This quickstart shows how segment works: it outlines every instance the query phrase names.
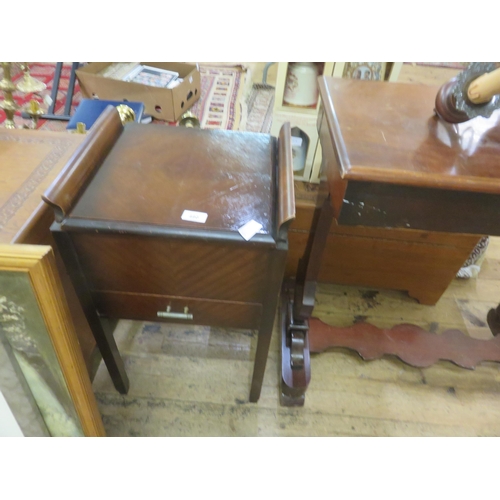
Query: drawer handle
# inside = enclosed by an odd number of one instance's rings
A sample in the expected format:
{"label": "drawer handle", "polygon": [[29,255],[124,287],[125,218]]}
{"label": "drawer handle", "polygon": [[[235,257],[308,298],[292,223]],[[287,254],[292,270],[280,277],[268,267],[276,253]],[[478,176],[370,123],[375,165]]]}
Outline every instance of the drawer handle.
{"label": "drawer handle", "polygon": [[192,320],[193,318],[193,314],[189,313],[189,311],[188,307],[184,307],[184,311],[183,313],[175,312],[171,312],[171,305],[167,306],[166,311],[158,311],[157,314],[158,317],[165,318],[179,319]]}

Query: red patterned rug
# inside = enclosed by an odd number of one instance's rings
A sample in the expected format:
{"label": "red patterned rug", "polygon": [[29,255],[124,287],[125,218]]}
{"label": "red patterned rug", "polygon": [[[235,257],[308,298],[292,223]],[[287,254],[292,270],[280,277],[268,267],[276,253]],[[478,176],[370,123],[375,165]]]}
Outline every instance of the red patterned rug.
{"label": "red patterned rug", "polygon": [[274,99],[275,95],[275,87],[265,84],[253,84],[252,88],[245,100],[246,110],[245,117],[241,122],[240,130],[263,133],[270,133],[272,124]]}
{"label": "red patterned rug", "polygon": [[[245,79],[247,74],[243,66],[214,66],[199,64],[201,79],[201,93],[200,98],[190,110],[199,118],[202,128],[213,128],[235,130],[239,128],[242,114],[241,109]],[[51,95],[53,85],[56,63],[30,63],[30,75],[48,85],[45,90],[36,94],[25,94],[17,90],[12,96],[21,107],[27,105],[31,99],[36,99],[45,110],[48,106],[43,100]],[[55,114],[62,114],[65,104],[71,69],[71,63],[63,64],[55,108]],[[39,120],[37,128],[47,130],[62,131],[66,129],[67,122],[56,120]],[[23,74],[18,64],[13,62],[11,71],[13,83],[17,84],[23,78]],[[71,109],[71,115],[82,99],[79,85],[77,79]],[[18,127],[31,126],[30,120],[22,118],[20,109],[16,114],[14,120]],[[176,124],[155,120],[154,124],[172,125]],[[0,124],[5,120],[5,114],[0,109]],[[0,67],[0,78],[3,78],[3,71]]]}
{"label": "red patterned rug", "polygon": [[[13,97],[16,102],[22,107],[28,104],[31,99],[37,100],[41,105],[43,109],[47,109],[48,105],[44,102],[44,98],[51,96],[53,85],[56,63],[29,63],[31,76],[41,81],[47,85],[46,89],[36,94],[28,94],[18,91],[14,92]],[[71,70],[71,63],[63,64],[59,85],[56,102],[54,109],[55,114],[61,114],[64,109]],[[64,130],[66,126],[67,122],[62,122],[50,120],[39,120],[37,128],[42,128],[47,130],[51,130],[51,124],[54,124],[54,130]],[[16,84],[20,82],[23,78],[23,73],[18,64],[12,63],[11,70],[12,81]],[[81,95],[78,83],[76,82],[72,103],[71,114],[81,101]],[[25,125],[30,126],[30,120],[22,118],[20,109],[15,115],[14,120],[17,126],[22,127]],[[4,112],[0,109],[0,124],[6,119]],[[0,67],[0,77],[3,77],[3,71]]]}
{"label": "red patterned rug", "polygon": [[230,67],[217,67],[199,65],[201,77],[201,94],[200,98],[193,106],[190,111],[197,116],[200,121],[201,128],[211,128],[231,130],[235,130],[239,128],[241,117],[241,106],[242,94],[244,87],[244,80],[246,75],[242,66]]}

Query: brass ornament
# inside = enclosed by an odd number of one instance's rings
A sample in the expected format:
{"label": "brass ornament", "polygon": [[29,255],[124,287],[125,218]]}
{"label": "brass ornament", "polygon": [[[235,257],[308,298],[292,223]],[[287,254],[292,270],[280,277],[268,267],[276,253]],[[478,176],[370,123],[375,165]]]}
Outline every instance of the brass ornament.
{"label": "brass ornament", "polygon": [[179,122],[179,126],[181,126],[191,128],[200,128],[200,122],[197,116],[190,111],[185,112],[180,118]]}
{"label": "brass ornament", "polygon": [[116,107],[120,117],[120,119],[123,125],[130,122],[134,122],[136,117],[134,112],[133,109],[128,106],[124,104],[121,104]]}
{"label": "brass ornament", "polygon": [[9,129],[13,129],[17,128],[14,119],[14,114],[20,107],[13,98],[13,92],[16,91],[16,87],[12,81],[11,76],[11,62],[2,62],[1,65],[3,69],[3,77],[0,81],[0,89],[4,94],[4,99],[0,103],[0,108],[3,109],[6,115],[5,128]]}
{"label": "brass ornament", "polygon": [[33,93],[40,92],[46,89],[46,84],[34,78],[30,75],[28,63],[20,63],[20,67],[24,74],[23,78],[17,85],[18,90],[24,93]]}
{"label": "brass ornament", "polygon": [[86,134],[86,127],[85,123],[81,122],[77,122],[76,127],[76,129],[74,133],[81,134]]}
{"label": "brass ornament", "polygon": [[24,109],[23,111],[25,111],[30,117],[32,121],[32,128],[35,129],[37,128],[38,121],[40,117],[44,114],[44,110],[41,108],[39,103],[35,99],[31,99],[29,103]]}

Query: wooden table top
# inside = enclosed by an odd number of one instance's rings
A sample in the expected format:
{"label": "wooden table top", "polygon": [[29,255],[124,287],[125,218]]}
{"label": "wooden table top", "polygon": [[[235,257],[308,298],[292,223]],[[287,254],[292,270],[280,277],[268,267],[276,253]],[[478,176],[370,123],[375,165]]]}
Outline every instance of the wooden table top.
{"label": "wooden table top", "polygon": [[85,136],[80,134],[72,134],[68,132],[52,132],[40,130],[11,130],[0,127],[0,243],[10,243],[12,239],[42,201],[42,194],[54,179],[83,140]]}
{"label": "wooden table top", "polygon": [[337,147],[342,179],[397,184],[412,186],[500,194],[500,109],[488,119],[480,117],[461,124],[453,125],[446,123],[434,115],[434,103],[439,87],[413,84],[341,79],[323,76],[320,80],[320,93],[332,141]]}
{"label": "wooden table top", "polygon": [[[205,230],[219,230],[235,232],[251,219],[264,225],[259,234],[273,234],[272,226],[275,216],[274,172],[277,150],[275,139],[265,134],[216,130],[189,129],[182,127],[165,127],[128,124],[69,215],[70,219],[85,219],[166,226]],[[205,223],[182,220],[181,216],[185,210],[209,214]]]}

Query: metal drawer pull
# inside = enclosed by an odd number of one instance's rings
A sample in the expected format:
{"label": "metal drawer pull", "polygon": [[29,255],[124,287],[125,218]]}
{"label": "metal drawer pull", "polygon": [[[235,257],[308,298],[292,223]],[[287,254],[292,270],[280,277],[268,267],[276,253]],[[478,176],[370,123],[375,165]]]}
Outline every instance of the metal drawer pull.
{"label": "metal drawer pull", "polygon": [[158,317],[166,318],[179,319],[192,320],[193,318],[193,314],[189,313],[189,311],[188,307],[184,307],[184,313],[172,312],[171,311],[171,305],[167,306],[166,311],[158,311],[157,314]]}

